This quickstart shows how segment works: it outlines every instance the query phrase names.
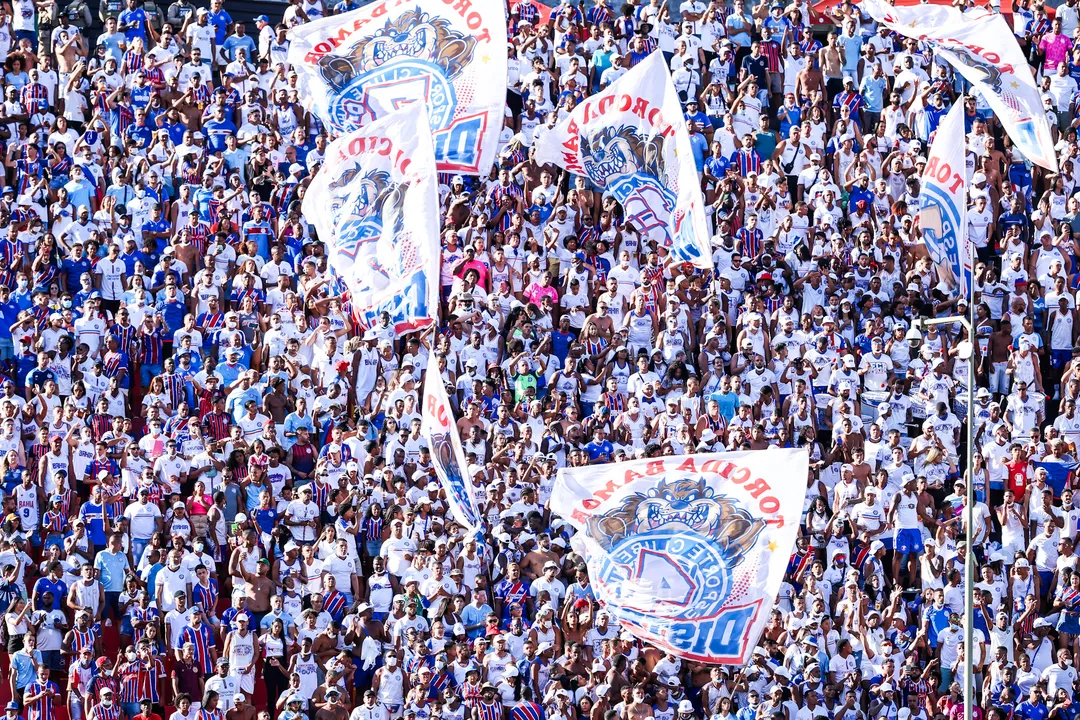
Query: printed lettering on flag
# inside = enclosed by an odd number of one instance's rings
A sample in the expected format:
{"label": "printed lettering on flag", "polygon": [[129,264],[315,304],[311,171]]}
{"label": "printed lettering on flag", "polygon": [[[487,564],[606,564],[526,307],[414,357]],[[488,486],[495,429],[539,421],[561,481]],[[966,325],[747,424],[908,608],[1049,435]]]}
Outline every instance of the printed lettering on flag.
{"label": "printed lettering on flag", "polygon": [[437,311],[439,263],[437,181],[427,116],[422,107],[402,109],[363,128],[340,137],[327,147],[325,160],[311,181],[303,202],[303,213],[312,220],[320,239],[327,244],[330,268],[346,283],[355,319],[365,327],[373,326],[380,312],[388,312],[397,332],[405,332],[427,326]]}
{"label": "printed lettering on flag", "polygon": [[965,158],[964,105],[962,95],[941,123],[934,138],[922,177],[922,191],[919,197],[919,225],[927,251],[937,267],[939,277],[951,290],[958,290],[964,298],[970,295],[972,272],[971,246],[967,238],[967,188]]}
{"label": "printed lettering on flag", "polygon": [[704,216],[704,203],[683,111],[662,53],[657,50],[601,93],[586,99],[541,139],[537,146],[537,162],[552,162],[573,173],[582,175],[614,197],[623,207],[625,218],[645,236],[662,242],[678,262],[689,262],[704,269],[712,269],[710,239]]}
{"label": "printed lettering on flag", "polygon": [[624,626],[640,638],[687,659],[709,663],[746,663],[768,619],[790,558],[798,530],[806,488],[808,456],[805,450],[770,450],[766,452],[717,453],[624,462],[616,465],[559,470],[550,506],[579,531],[572,540],[576,550],[584,555],[598,600]]}
{"label": "printed lettering on flag", "polygon": [[922,4],[910,7],[897,7],[880,0],[862,0],[859,7],[896,33],[933,44],[941,57],[953,66],[987,102],[1019,150],[1034,163],[1057,173],[1056,155],[1050,128],[1044,112],[1041,93],[1033,78],[1030,67],[1006,21],[999,14],[977,10],[962,13],[954,7]]}
{"label": "printed lettering on flag", "polygon": [[433,353],[429,355],[428,369],[425,377],[421,434],[427,442],[431,455],[432,465],[443,488],[453,517],[470,532],[474,532],[482,525],[482,516],[472,481],[467,472],[468,466],[448,396],[438,369],[436,358]]}
{"label": "printed lettering on flag", "polygon": [[429,0],[409,2],[376,2],[347,13],[326,17],[290,30],[288,60],[307,79],[300,86],[305,104],[336,134],[352,132],[411,103],[424,104],[428,111],[439,171],[486,175],[493,163],[502,126],[506,98],[507,50],[505,4],[496,0],[473,0],[451,4]]}

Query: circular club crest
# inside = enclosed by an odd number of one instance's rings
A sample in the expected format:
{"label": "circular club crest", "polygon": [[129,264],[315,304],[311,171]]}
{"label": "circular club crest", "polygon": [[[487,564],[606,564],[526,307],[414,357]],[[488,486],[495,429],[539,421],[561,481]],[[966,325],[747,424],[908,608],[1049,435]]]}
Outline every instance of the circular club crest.
{"label": "circular club crest", "polygon": [[924,234],[928,236],[926,246],[932,260],[938,265],[951,266],[953,257],[957,255],[956,242],[957,230],[960,226],[959,211],[950,195],[940,187],[932,183],[925,183],[920,201],[919,213],[920,227]]}
{"label": "circular club crest", "polygon": [[612,603],[619,607],[619,616],[631,616],[646,627],[657,620],[701,619],[716,616],[731,592],[732,576],[728,558],[710,538],[698,534],[660,529],[630,536],[613,545],[600,564],[597,581]]}
{"label": "circular club crest", "polygon": [[413,102],[424,102],[428,109],[431,128],[437,130],[447,127],[453,118],[456,107],[456,94],[452,84],[441,67],[432,63],[411,58],[399,58],[387,64],[359,75],[331,99],[328,110],[330,122],[344,132],[350,132]]}

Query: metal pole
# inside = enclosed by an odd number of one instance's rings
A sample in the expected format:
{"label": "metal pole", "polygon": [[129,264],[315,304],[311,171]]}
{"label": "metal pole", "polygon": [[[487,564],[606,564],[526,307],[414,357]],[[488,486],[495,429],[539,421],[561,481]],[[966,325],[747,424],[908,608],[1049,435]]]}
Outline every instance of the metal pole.
{"label": "metal pole", "polygon": [[[967,287],[961,287],[960,292],[966,291],[968,296],[968,319],[962,323],[966,327],[968,341],[971,345],[971,352],[968,360],[967,439],[965,458],[968,470],[968,480],[966,487],[965,513],[967,530],[966,535],[967,548],[965,558],[965,607],[964,720],[973,720],[973,709],[975,701],[974,670],[974,620],[973,605],[975,580],[974,555],[974,529],[975,479],[973,467],[975,437],[974,414],[976,345],[975,332],[975,278],[976,256],[974,244],[960,242],[960,247],[967,247],[970,261],[970,275]],[[967,240],[967,227],[958,228],[958,240]],[[964,190],[966,197],[967,191],[966,184]],[[990,492],[987,484],[986,493]],[[966,152],[966,137],[964,143]]]}
{"label": "metal pole", "polygon": [[973,463],[975,449],[974,424],[975,354],[975,313],[972,288],[970,294],[968,315],[932,319],[925,322],[925,326],[941,325],[959,322],[966,331],[971,347],[967,372],[968,392],[966,414],[968,436],[965,451],[968,476],[966,484],[965,508],[964,513],[966,527],[965,538],[967,548],[964,562],[965,584],[964,641],[965,651],[963,689],[965,704],[964,720],[971,720],[974,703],[974,654],[973,649],[974,639],[973,606],[975,581],[974,572],[974,507],[975,501]]}
{"label": "metal pole", "polygon": [[976,352],[974,330],[975,325],[974,292],[969,301],[969,318],[962,323],[967,331],[968,340],[971,344],[971,355],[968,360],[967,432],[966,457],[968,472],[968,480],[966,487],[965,513],[967,529],[966,536],[967,548],[965,558],[965,641],[964,686],[965,709],[964,714],[965,720],[972,720],[974,697],[973,641],[974,633],[973,617],[974,579],[974,528],[975,480],[973,462],[975,450],[974,423],[975,370]]}

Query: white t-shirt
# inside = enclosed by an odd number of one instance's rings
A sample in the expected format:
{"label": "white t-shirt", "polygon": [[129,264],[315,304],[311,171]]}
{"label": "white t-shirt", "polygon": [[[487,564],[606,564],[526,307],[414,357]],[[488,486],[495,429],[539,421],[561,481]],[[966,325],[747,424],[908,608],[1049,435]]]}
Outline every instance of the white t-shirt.
{"label": "white t-shirt", "polygon": [[182,566],[175,571],[168,567],[162,568],[157,575],[157,586],[162,589],[162,596],[159,611],[167,612],[176,608],[175,593],[185,591],[188,585],[192,584],[192,577],[189,571]]}
{"label": "white t-shirt", "polygon": [[[319,515],[319,506],[313,502],[304,503],[300,500],[293,500],[286,508],[285,515],[294,521],[302,522],[316,520]],[[300,542],[309,542],[315,539],[315,529],[309,526],[300,526],[288,525],[294,539]]]}
{"label": "white t-shirt", "polygon": [[136,502],[129,505],[124,512],[124,516],[129,522],[130,533],[132,538],[142,540],[148,540],[157,529],[156,519],[163,516],[158,506],[149,502],[145,505]]}

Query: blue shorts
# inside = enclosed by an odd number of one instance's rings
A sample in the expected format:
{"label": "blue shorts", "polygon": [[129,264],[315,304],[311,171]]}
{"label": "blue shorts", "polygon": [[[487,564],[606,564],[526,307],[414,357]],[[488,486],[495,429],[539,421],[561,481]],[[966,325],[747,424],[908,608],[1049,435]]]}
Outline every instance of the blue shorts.
{"label": "blue shorts", "polygon": [[1057,369],[1064,368],[1072,358],[1072,349],[1066,350],[1051,350],[1051,366]]}
{"label": "blue shorts", "polygon": [[1058,632],[1062,632],[1074,635],[1080,634],[1080,612],[1072,611],[1064,611],[1060,613],[1058,622],[1056,628]]}
{"label": "blue shorts", "polygon": [[910,554],[908,553],[921,554],[924,544],[921,532],[917,529],[900,529],[896,535],[896,552],[900,554]]}

